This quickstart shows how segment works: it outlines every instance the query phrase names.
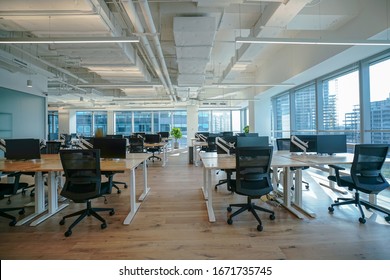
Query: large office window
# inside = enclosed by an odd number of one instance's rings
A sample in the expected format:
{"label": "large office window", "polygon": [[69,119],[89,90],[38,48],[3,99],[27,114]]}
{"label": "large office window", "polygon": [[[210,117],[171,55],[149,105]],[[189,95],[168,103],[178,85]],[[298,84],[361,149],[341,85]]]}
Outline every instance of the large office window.
{"label": "large office window", "polygon": [[182,133],[182,138],[178,140],[181,145],[185,145],[187,141],[187,112],[185,111],[174,111],[173,114],[173,127],[176,127],[181,129]]}
{"label": "large office window", "polygon": [[215,133],[226,131],[241,132],[242,124],[243,121],[242,114],[243,111],[237,110],[203,110],[198,112],[198,131],[205,131]]}
{"label": "large office window", "polygon": [[170,111],[160,111],[159,114],[159,125],[156,131],[154,132],[170,132],[171,130],[172,116],[172,112]]}
{"label": "large office window", "polygon": [[231,111],[213,111],[212,114],[212,120],[211,118],[212,124],[213,132],[220,132],[227,131],[231,131]]}
{"label": "large office window", "polygon": [[323,129],[328,132],[334,133],[335,132],[342,132],[347,134],[347,143],[360,143],[360,117],[359,94],[359,81],[358,72],[355,68],[355,70],[345,73],[323,80],[322,84],[323,86],[322,96],[323,100]]}
{"label": "large office window", "polygon": [[370,119],[371,129],[371,143],[390,143],[390,80],[388,76],[390,72],[390,57],[384,60],[377,61],[371,64],[369,68],[370,86],[370,112],[371,121]]}
{"label": "large office window", "polygon": [[199,111],[198,114],[198,131],[202,131],[206,132],[210,130],[210,126],[211,112],[209,111]]}
{"label": "large office window", "polygon": [[316,95],[315,86],[314,84],[307,86],[302,88],[295,90],[293,95],[294,97],[294,126],[295,124],[294,131],[298,134],[315,133],[316,129]]}
{"label": "large office window", "polygon": [[289,94],[282,94],[284,95],[277,96],[273,101],[274,123],[274,133],[273,137],[275,138],[290,137],[290,105]]}
{"label": "large office window", "polygon": [[116,112],[115,115],[115,132],[116,134],[129,135],[132,133],[132,112],[126,111],[122,111],[124,112]]}
{"label": "large office window", "polygon": [[58,111],[48,111],[48,140],[55,140],[59,138],[58,131],[59,133],[59,124]]}
{"label": "large office window", "polygon": [[76,112],[76,132],[80,135],[88,137],[92,137],[97,129],[102,129],[104,135],[105,134],[107,133],[107,112],[103,111],[78,111],[80,112]]}
{"label": "large office window", "polygon": [[134,111],[134,132],[141,132],[150,133],[152,130],[152,113],[151,111],[145,112],[136,111],[135,113]]}

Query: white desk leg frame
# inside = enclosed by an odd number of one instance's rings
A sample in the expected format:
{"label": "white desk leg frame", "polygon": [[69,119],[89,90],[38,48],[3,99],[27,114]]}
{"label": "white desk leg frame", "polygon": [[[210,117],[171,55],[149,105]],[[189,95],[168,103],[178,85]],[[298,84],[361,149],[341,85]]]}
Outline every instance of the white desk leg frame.
{"label": "white desk leg frame", "polygon": [[316,217],[315,213],[314,213],[311,211],[303,208],[302,199],[302,170],[301,168],[297,168],[295,172],[295,187],[294,202],[293,202],[295,207],[299,209],[298,210],[311,217]]}
{"label": "white desk leg frame", "polygon": [[58,192],[57,187],[56,172],[49,172],[48,179],[48,213],[40,217],[31,223],[30,226],[36,226],[47,219],[63,209],[69,205],[65,203],[58,206]]}
{"label": "white desk leg frame", "polygon": [[138,199],[139,201],[143,201],[147,195],[149,193],[150,189],[148,186],[147,175],[147,164],[146,159],[143,163],[143,167],[144,183],[144,190],[140,197]]}
{"label": "white desk leg frame", "polygon": [[124,224],[128,225],[129,224],[130,224],[135,215],[138,210],[140,206],[140,203],[136,203],[135,194],[136,196],[135,191],[136,188],[135,183],[135,169],[134,167],[131,171],[130,176],[130,211],[126,218],[125,217]]}
{"label": "white desk leg frame", "polygon": [[24,224],[28,222],[41,214],[46,210],[45,207],[45,188],[44,186],[42,172],[36,172],[35,175],[35,209],[34,213],[22,219],[16,223],[16,227]]}
{"label": "white desk leg frame", "polygon": [[206,191],[207,195],[206,205],[210,222],[215,222],[216,220],[213,208],[212,202],[212,198],[211,181],[211,173],[212,169],[208,169],[207,172],[207,187]]}
{"label": "white desk leg frame", "polygon": [[297,210],[291,206],[291,200],[289,182],[290,172],[290,168],[288,167],[284,167],[283,179],[283,201],[279,201],[281,200],[277,198],[277,201],[286,209],[297,217],[301,219],[303,219],[303,215]]}
{"label": "white desk leg frame", "polygon": [[207,168],[203,168],[203,185],[201,189],[202,189],[202,192],[205,200],[209,199],[208,198],[207,187],[208,189],[207,180],[208,173],[206,169]]}

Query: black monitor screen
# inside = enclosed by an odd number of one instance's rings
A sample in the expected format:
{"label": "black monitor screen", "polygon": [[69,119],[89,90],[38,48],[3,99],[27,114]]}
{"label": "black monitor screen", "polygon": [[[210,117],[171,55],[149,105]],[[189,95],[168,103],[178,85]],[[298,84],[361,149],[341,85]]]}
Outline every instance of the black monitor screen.
{"label": "black monitor screen", "polygon": [[159,136],[160,134],[162,138],[169,138],[170,134],[169,132],[158,132]]}
{"label": "black monitor screen", "polygon": [[100,154],[101,158],[118,159],[123,158],[121,159],[126,158],[126,142],[127,142],[125,138],[120,139],[112,138],[94,138],[93,143],[93,148],[96,149],[100,149]]}
{"label": "black monitor screen", "polygon": [[38,139],[7,139],[9,140],[5,140],[6,144],[6,150],[5,157],[10,160],[21,160],[40,159],[40,140]]}
{"label": "black monitor screen", "polygon": [[161,136],[158,134],[147,134],[146,133],[144,142],[147,143],[160,143],[161,141]]}
{"label": "black monitor screen", "polygon": [[322,154],[347,153],[346,135],[318,135],[317,138],[317,153]]}
{"label": "black monitor screen", "polygon": [[[316,153],[317,151],[317,135],[296,135],[300,140],[306,143],[308,143],[308,147],[306,150],[306,152],[312,153]],[[294,152],[296,153],[303,152],[303,150],[291,142],[290,145],[290,152]]]}
{"label": "black monitor screen", "polygon": [[119,139],[124,138],[122,134],[114,134],[116,135],[112,134],[108,134],[107,133],[106,138],[112,138]]}
{"label": "black monitor screen", "polygon": [[238,136],[237,138],[236,147],[250,147],[265,146],[269,146],[269,137],[267,136],[249,137],[244,137]]}

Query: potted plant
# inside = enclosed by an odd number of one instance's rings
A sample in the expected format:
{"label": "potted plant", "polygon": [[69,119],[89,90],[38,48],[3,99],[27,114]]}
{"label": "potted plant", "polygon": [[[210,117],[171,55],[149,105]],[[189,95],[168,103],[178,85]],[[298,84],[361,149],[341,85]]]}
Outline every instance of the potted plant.
{"label": "potted plant", "polygon": [[249,133],[249,125],[246,125],[243,129],[244,134],[245,133]]}
{"label": "potted plant", "polygon": [[179,144],[178,139],[180,139],[182,137],[182,133],[180,128],[174,127],[171,131],[171,135],[175,138],[174,145],[174,149],[178,149],[179,148]]}

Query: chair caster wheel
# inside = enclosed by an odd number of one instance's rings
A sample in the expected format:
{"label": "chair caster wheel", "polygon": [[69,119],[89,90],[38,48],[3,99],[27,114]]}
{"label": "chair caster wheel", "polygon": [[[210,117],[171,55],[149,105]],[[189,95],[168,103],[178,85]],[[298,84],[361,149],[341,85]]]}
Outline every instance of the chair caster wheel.
{"label": "chair caster wheel", "polygon": [[233,221],[230,217],[229,219],[228,217],[227,222],[229,225],[233,224]]}
{"label": "chair caster wheel", "polygon": [[121,190],[118,189],[117,192],[119,195],[121,192]]}
{"label": "chair caster wheel", "polygon": [[9,224],[9,226],[15,226],[17,222],[15,221],[17,220],[12,220]]}
{"label": "chair caster wheel", "polygon": [[109,213],[110,216],[114,215],[115,213],[114,209],[113,211],[112,209]]}
{"label": "chair caster wheel", "polygon": [[11,200],[7,200],[7,205],[11,204]]}
{"label": "chair caster wheel", "polygon": [[332,213],[334,212],[334,208],[330,206],[329,208],[328,206],[328,210],[331,214]]}
{"label": "chair caster wheel", "polygon": [[272,214],[269,216],[270,220],[275,220],[275,216],[276,215]]}
{"label": "chair caster wheel", "polygon": [[60,220],[59,224],[62,225],[66,224],[65,223],[65,220],[63,219],[61,220]]}
{"label": "chair caster wheel", "polygon": [[366,219],[364,218],[359,218],[359,222],[362,224],[365,224],[366,223]]}
{"label": "chair caster wheel", "polygon": [[102,223],[104,224],[101,224],[101,229],[103,229],[107,228],[107,224],[106,223]]}
{"label": "chair caster wheel", "polygon": [[227,207],[227,211],[230,213],[232,211],[232,207],[228,206],[230,207]]}
{"label": "chair caster wheel", "polygon": [[261,232],[263,230],[263,226],[262,225],[258,225],[257,228],[257,230]]}
{"label": "chair caster wheel", "polygon": [[67,237],[71,236],[72,232],[73,231],[69,230],[64,233],[65,237]]}
{"label": "chair caster wheel", "polygon": [[126,184],[125,183],[124,188],[128,188],[128,185]]}
{"label": "chair caster wheel", "polygon": [[20,214],[18,215],[23,215],[25,213],[25,209],[21,209],[18,213]]}

